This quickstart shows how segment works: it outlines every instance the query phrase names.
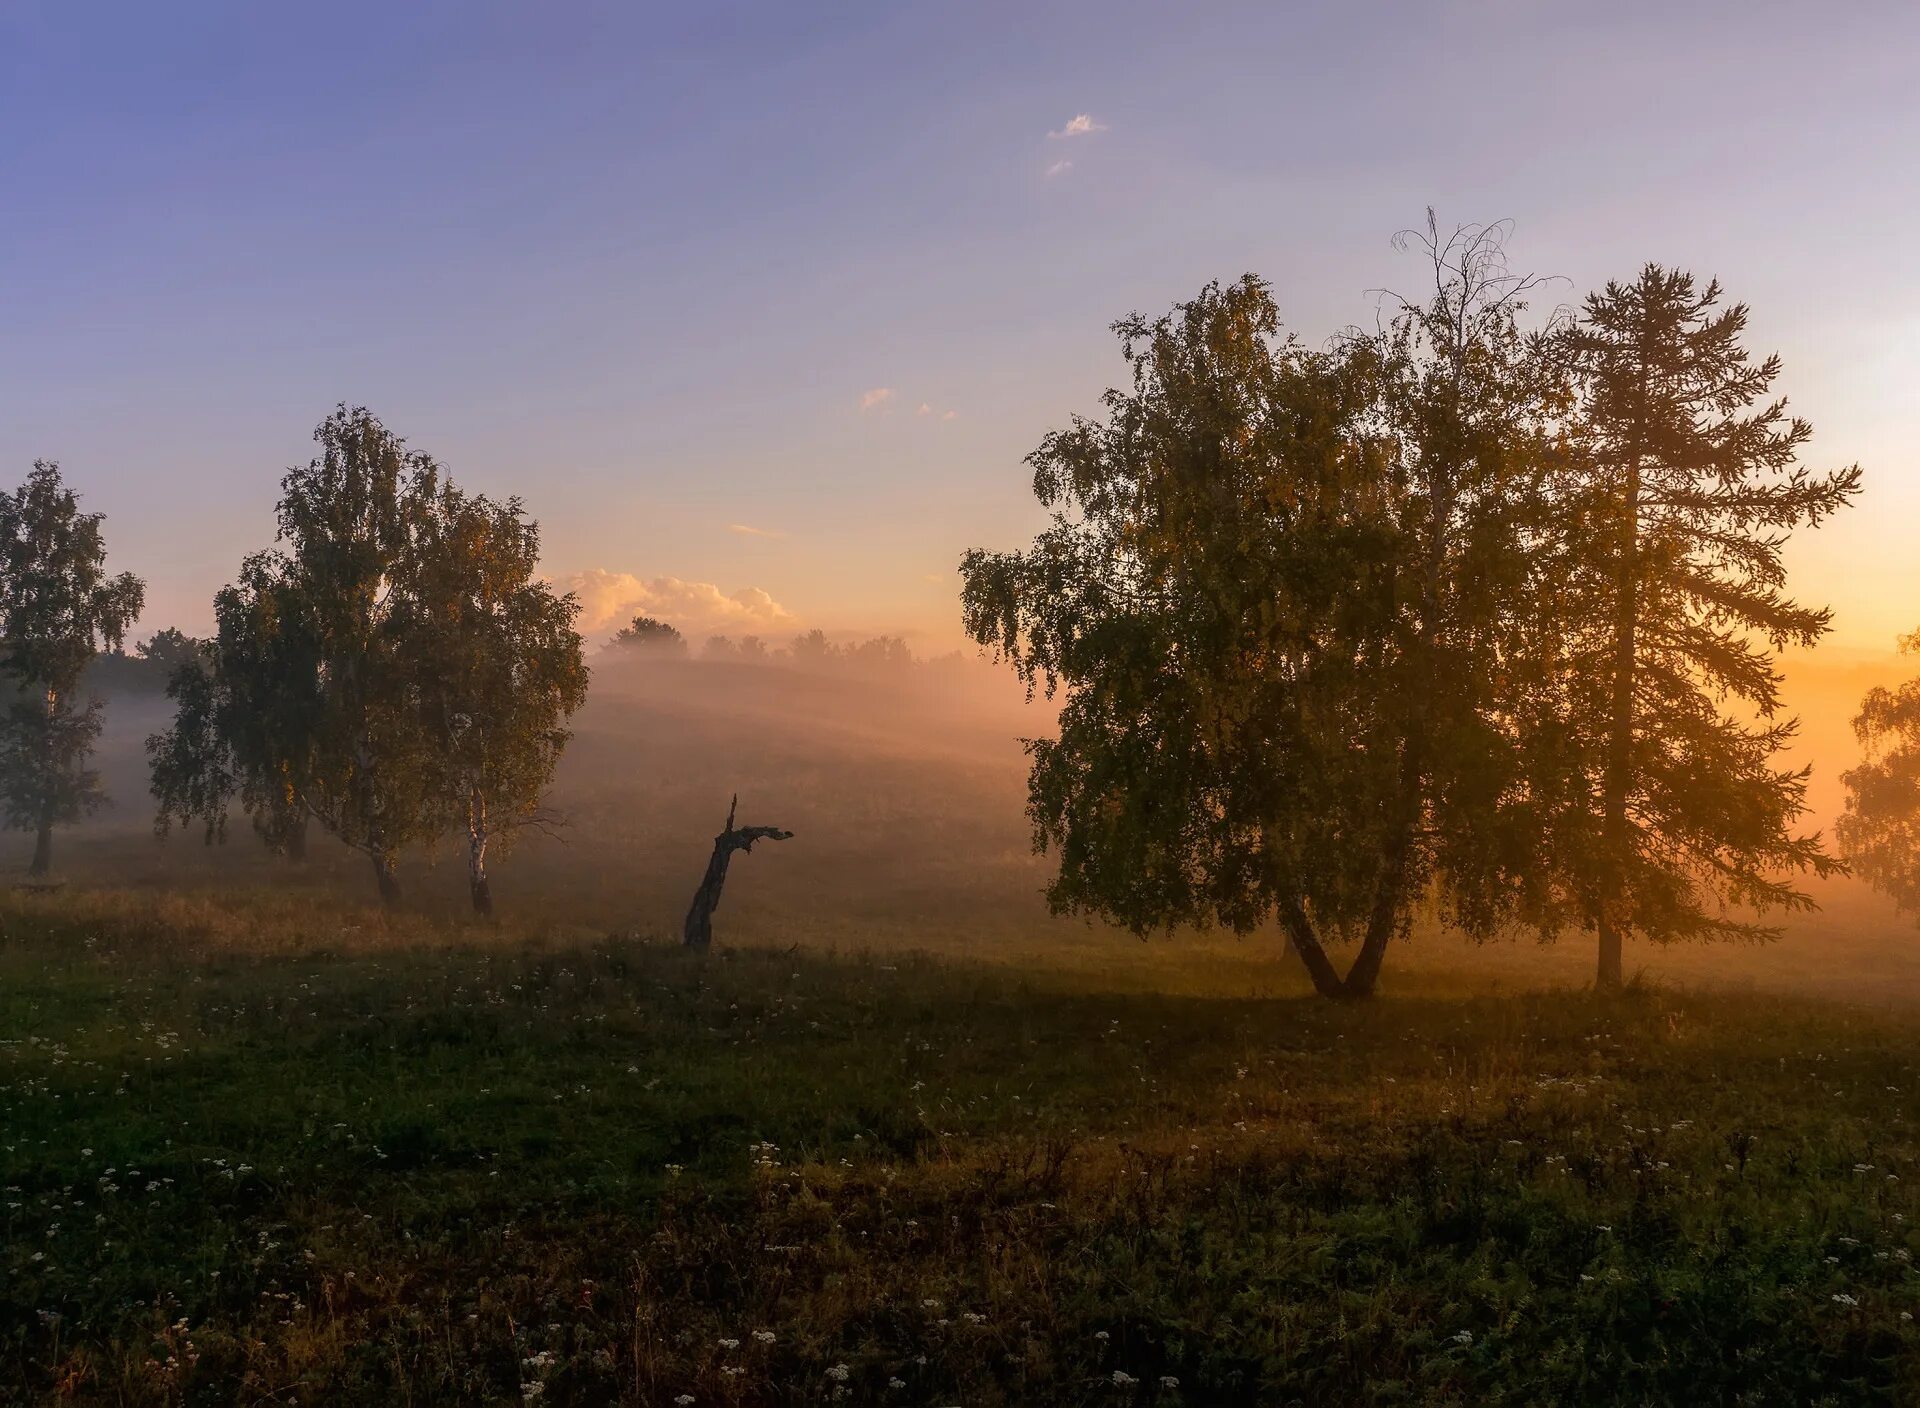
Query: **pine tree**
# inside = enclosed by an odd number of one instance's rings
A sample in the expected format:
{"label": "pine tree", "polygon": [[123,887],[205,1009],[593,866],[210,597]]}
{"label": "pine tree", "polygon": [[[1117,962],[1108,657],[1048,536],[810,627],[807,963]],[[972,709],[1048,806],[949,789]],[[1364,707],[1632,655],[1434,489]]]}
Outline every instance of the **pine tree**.
{"label": "pine tree", "polygon": [[1775,766],[1798,724],[1780,712],[1778,655],[1789,645],[1810,645],[1828,630],[1829,612],[1787,598],[1781,552],[1792,527],[1815,525],[1850,501],[1860,484],[1858,467],[1817,475],[1797,463],[1812,429],[1771,392],[1781,366],[1776,356],[1755,362],[1743,346],[1746,306],[1723,307],[1717,282],[1699,290],[1690,274],[1649,264],[1637,279],[1591,296],[1559,339],[1581,391],[1574,431],[1583,466],[1567,488],[1558,533],[1563,556],[1556,574],[1567,642],[1565,747],[1574,805],[1556,821],[1555,846],[1568,894],[1599,938],[1598,982],[1620,984],[1624,938],[1764,937],[1775,931],[1726,910],[1808,907],[1787,873],[1833,869],[1819,836],[1793,833],[1804,806],[1806,771]]}

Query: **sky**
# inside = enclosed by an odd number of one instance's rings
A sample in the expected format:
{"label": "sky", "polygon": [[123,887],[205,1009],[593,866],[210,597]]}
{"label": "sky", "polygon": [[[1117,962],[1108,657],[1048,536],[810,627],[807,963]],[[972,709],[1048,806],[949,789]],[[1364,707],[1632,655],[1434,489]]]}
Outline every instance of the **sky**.
{"label": "sky", "polygon": [[1435,207],[1443,224],[1511,219],[1514,267],[1558,278],[1546,297],[1568,302],[1652,259],[1717,277],[1752,308],[1752,346],[1783,355],[1783,388],[1817,429],[1809,463],[1864,465],[1860,504],[1789,550],[1794,593],[1835,608],[1835,648],[1877,652],[1920,623],[1920,179],[1920,6],[1893,4],[1203,3],[488,3],[277,4],[0,0],[0,478],[52,457],[106,523],[113,563],[148,579],[147,628],[207,629],[212,595],[272,533],[277,482],[334,403],[364,404],[471,490],[519,494],[542,526],[545,571],[582,594],[590,633],[639,608],[679,618],[689,632],[898,631],[927,651],[959,645],[956,561],[967,547],[1018,547],[1040,524],[1023,456],[1125,373],[1109,325],[1252,270],[1271,280],[1288,326],[1311,342],[1371,315],[1382,288],[1416,285],[1418,266],[1390,237]]}

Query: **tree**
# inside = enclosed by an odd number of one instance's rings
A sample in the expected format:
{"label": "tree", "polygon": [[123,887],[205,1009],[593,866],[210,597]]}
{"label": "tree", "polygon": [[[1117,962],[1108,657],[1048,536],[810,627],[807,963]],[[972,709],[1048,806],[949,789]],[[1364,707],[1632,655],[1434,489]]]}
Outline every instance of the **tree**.
{"label": "tree", "polygon": [[108,576],[101,514],[80,513],[75,494],[63,483],[56,463],[38,460],[20,489],[0,495],[0,666],[16,691],[0,718],[0,802],[8,826],[35,832],[36,842],[30,873],[38,878],[50,872],[54,827],[80,819],[106,802],[96,773],[85,766],[101,729],[101,701],[76,697],[82,675],[100,649],[118,649],[144,602],[144,584],[132,574]]}
{"label": "tree", "polygon": [[903,638],[879,636],[849,648],[843,653],[847,663],[858,669],[877,674],[889,674],[902,672],[913,663],[912,653]]}
{"label": "tree", "polygon": [[611,643],[614,647],[678,657],[687,654],[687,643],[679,630],[665,622],[647,615],[636,615],[629,625],[618,630]]}
{"label": "tree", "polygon": [[204,642],[188,635],[176,628],[169,627],[154,633],[147,641],[137,644],[135,648],[137,657],[163,672],[164,677],[170,678],[180,666],[197,660]]}
{"label": "tree", "polygon": [[[1598,935],[1598,983],[1621,983],[1623,939],[1634,932],[1655,940],[1767,937],[1776,930],[1723,913],[1725,906],[1794,910],[1812,905],[1787,875],[1834,869],[1818,835],[1795,835],[1808,771],[1774,766],[1798,725],[1780,713],[1778,654],[1786,645],[1812,645],[1828,629],[1829,611],[1799,605],[1785,595],[1781,550],[1792,527],[1816,525],[1856,495],[1859,467],[1815,475],[1796,462],[1812,428],[1771,395],[1780,360],[1753,361],[1743,346],[1747,307],[1721,307],[1717,282],[1698,290],[1690,274],[1649,264],[1634,281],[1595,293],[1558,339],[1581,393],[1574,429],[1582,468],[1567,487],[1557,588],[1567,622],[1569,711],[1565,739],[1579,787],[1554,841],[1568,892]],[[1728,700],[1753,718],[1728,713]]]}
{"label": "tree", "polygon": [[831,664],[841,656],[841,650],[830,641],[823,630],[816,628],[793,637],[789,650],[790,656],[794,664],[809,668],[819,668]]}
{"label": "tree", "polygon": [[488,864],[489,846],[504,847],[520,828],[548,823],[539,802],[570,736],[564,721],[584,704],[588,680],[580,636],[572,626],[580,606],[573,595],[558,596],[536,576],[540,535],[516,499],[501,504],[442,483],[424,507],[395,587],[394,635],[404,673],[416,681],[435,803],[466,837],[471,901],[476,912],[489,917],[493,911]]}
{"label": "tree", "polygon": [[[1223,923],[1243,932],[1276,915],[1323,995],[1358,998],[1372,993],[1386,949],[1426,893],[1471,932],[1486,933],[1530,896],[1527,816],[1508,689],[1527,672],[1492,668],[1523,639],[1510,625],[1537,594],[1524,547],[1539,501],[1551,382],[1514,320],[1526,285],[1500,264],[1500,230],[1467,230],[1444,242],[1429,224],[1435,291],[1425,303],[1403,302],[1383,326],[1316,351],[1278,337],[1279,319],[1265,284],[1250,276],[1149,322],[1136,315],[1117,324],[1133,388],[1106,393],[1107,417],[1050,434],[1028,461],[1052,523],[1025,553],[968,552],[962,563],[965,626],[1034,686],[1064,693],[1057,739],[1031,742],[1030,810],[1038,849],[1058,848],[1053,907],[1103,914],[1138,931],[1181,923]],[[1343,978],[1326,947],[1349,938],[1361,949]]]}
{"label": "tree", "polygon": [[264,843],[296,862],[304,860],[320,722],[327,704],[318,646],[285,596],[284,564],[272,554],[257,554],[244,561],[239,580],[215,595],[216,636],[177,663],[166,687],[176,711],[170,728],[147,739],[152,788],[157,801],[156,832],[164,837],[173,825],[201,824],[207,843],[225,839],[228,809],[236,798]]}
{"label": "tree", "polygon": [[[251,558],[231,599],[237,609],[272,622],[275,651],[261,666],[260,678],[277,699],[311,704],[312,713],[298,720],[308,770],[300,781],[299,802],[329,832],[369,857],[383,903],[398,904],[397,855],[406,844],[429,836],[436,821],[432,744],[422,725],[418,681],[405,667],[398,637],[399,581],[423,515],[438,491],[438,469],[429,457],[411,450],[365,409],[340,406],[314,432],[322,452],[307,465],[287,471],[277,509],[281,547]],[[236,670],[227,677],[238,683],[256,678]]]}
{"label": "tree", "polygon": [[[1893,899],[1899,912],[1920,915],[1920,677],[1892,689],[1877,687],[1867,693],[1853,726],[1866,752],[1865,760],[1842,776],[1848,793],[1845,812],[1836,828],[1840,849],[1856,873]],[[1920,630],[1901,641],[1904,651],[1920,653]]]}
{"label": "tree", "polygon": [[282,480],[280,547],[248,557],[238,580],[215,597],[215,639],[174,673],[174,724],[148,741],[160,831],[197,820],[210,841],[224,836],[228,808],[236,798],[267,842],[298,857],[309,818],[370,858],[384,903],[399,902],[396,859],[402,847],[455,828],[466,836],[472,902],[482,914],[492,910],[488,860],[521,828],[550,822],[538,800],[570,735],[563,723],[584,701],[587,678],[572,595],[557,596],[535,577],[540,538],[518,503],[464,494],[366,411],[342,406],[314,432],[322,454]]}
{"label": "tree", "polygon": [[716,836],[712,853],[683,925],[683,945],[704,953],[710,946],[712,938],[712,916],[719,904],[732,856],[737,850],[750,852],[756,841],[792,839],[793,832],[770,826],[736,827],[737,793],[730,804],[729,815],[722,832]]}

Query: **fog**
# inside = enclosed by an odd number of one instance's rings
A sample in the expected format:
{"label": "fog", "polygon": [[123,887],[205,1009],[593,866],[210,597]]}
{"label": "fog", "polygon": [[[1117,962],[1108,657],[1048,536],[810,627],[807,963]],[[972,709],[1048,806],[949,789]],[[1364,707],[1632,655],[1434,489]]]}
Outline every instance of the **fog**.
{"label": "fog", "polygon": [[[871,673],[840,664],[826,669],[603,654],[549,799],[566,822],[556,835],[525,834],[495,862],[495,894],[506,926],[555,934],[675,934],[734,793],[742,824],[780,825],[796,835],[737,857],[716,923],[720,943],[843,950],[916,950],[1097,974],[1112,985],[1240,994],[1295,990],[1299,975],[1276,935],[1173,934],[1142,942],[1109,926],[1049,915],[1042,893],[1051,859],[1031,854],[1022,737],[1048,731],[1052,708],[985,661],[949,660]],[[224,845],[204,846],[196,833],[153,837],[142,740],[167,720],[166,700],[135,695],[111,697],[99,760],[114,807],[59,837],[59,870],[78,883],[189,890],[229,886],[291,886],[332,907],[373,903],[370,871],[361,857],[316,834],[311,862],[297,869],[269,855],[238,816]],[[1857,880],[1808,882],[1822,908],[1786,919],[1783,939],[1762,947],[1630,945],[1628,967],[1668,982],[1792,989],[1881,1003],[1920,1004],[1920,932]],[[1894,655],[1825,650],[1788,659],[1787,705],[1804,720],[1792,761],[1812,764],[1809,824],[1829,831],[1845,795],[1838,776],[1859,757],[1849,720],[1869,686],[1899,680],[1914,664]],[[1529,934],[1479,947],[1423,924],[1386,971],[1478,989],[1589,982],[1592,940],[1576,932],[1543,949]],[[463,849],[451,843],[403,858],[408,909],[467,922]],[[30,837],[7,839],[23,863]]]}

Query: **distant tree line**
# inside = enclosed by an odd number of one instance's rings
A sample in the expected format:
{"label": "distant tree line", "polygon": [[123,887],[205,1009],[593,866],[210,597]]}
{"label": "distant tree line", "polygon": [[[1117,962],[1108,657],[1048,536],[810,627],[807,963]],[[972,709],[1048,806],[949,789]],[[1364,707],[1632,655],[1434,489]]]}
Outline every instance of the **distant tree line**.
{"label": "distant tree line", "polygon": [[[1477,938],[1514,926],[1595,934],[1601,986],[1621,983],[1623,939],[1766,938],[1752,913],[1809,907],[1793,877],[1837,868],[1818,835],[1800,832],[1807,772],[1776,761],[1797,726],[1780,712],[1780,650],[1822,637],[1829,613],[1787,597],[1781,551],[1791,529],[1818,524],[1856,496],[1858,468],[1816,474],[1798,463],[1811,431],[1773,390],[1781,365],[1745,351],[1746,309],[1686,273],[1653,265],[1535,327],[1522,326],[1531,281],[1508,270],[1500,227],[1443,234],[1431,222],[1422,241],[1433,283],[1423,296],[1388,299],[1378,322],[1313,347],[1285,335],[1267,284],[1211,285],[1164,317],[1116,324],[1132,382],[1105,395],[1104,414],[1050,434],[1028,460],[1051,523],[1025,552],[969,552],[962,563],[966,628],[1062,703],[1058,736],[1031,744],[1030,806],[1037,847],[1058,852],[1051,903],[1144,930],[1183,923],[1280,924],[1324,995],[1370,995],[1389,947],[1422,912]],[[1892,724],[1890,702],[1869,707],[1870,731]],[[1343,973],[1330,949],[1350,940],[1358,951]]]}
{"label": "distant tree line", "polygon": [[[720,633],[707,637],[697,657],[700,661],[787,665],[810,669],[849,669],[876,674],[905,671],[908,667],[959,658],[957,653],[928,660],[915,657],[903,637],[882,635],[855,642],[837,642],[818,628],[796,635],[784,646],[771,646],[760,636],[748,634],[736,639]],[[649,615],[637,615],[610,640],[609,646],[615,653],[678,659],[693,659],[685,636],[673,625]]]}

